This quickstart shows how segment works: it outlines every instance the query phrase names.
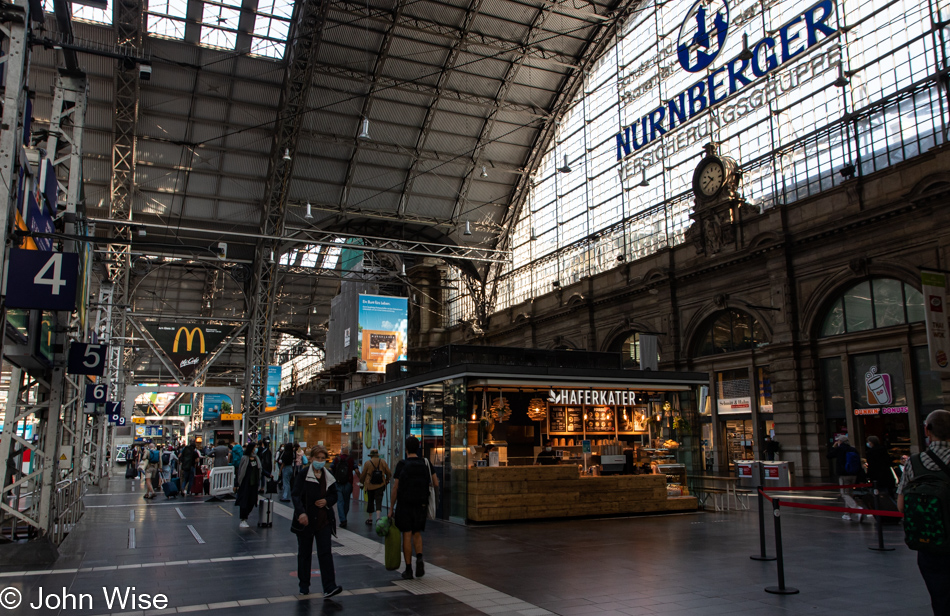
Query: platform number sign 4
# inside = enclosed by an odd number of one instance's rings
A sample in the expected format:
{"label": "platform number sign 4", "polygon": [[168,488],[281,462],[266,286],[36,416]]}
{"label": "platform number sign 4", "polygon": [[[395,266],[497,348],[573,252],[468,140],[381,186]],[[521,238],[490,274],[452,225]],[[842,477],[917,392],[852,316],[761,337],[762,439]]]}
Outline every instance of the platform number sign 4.
{"label": "platform number sign 4", "polygon": [[69,253],[16,249],[11,248],[6,279],[6,307],[17,308],[65,311],[75,311],[79,258],[78,253]]}
{"label": "platform number sign 4", "polygon": [[108,392],[108,385],[105,383],[89,383],[86,385],[85,396],[85,402],[88,404],[104,404],[107,402]]}
{"label": "platform number sign 4", "polygon": [[102,376],[104,374],[109,345],[103,344],[90,344],[74,342],[70,344],[68,357],[67,372],[71,374]]}

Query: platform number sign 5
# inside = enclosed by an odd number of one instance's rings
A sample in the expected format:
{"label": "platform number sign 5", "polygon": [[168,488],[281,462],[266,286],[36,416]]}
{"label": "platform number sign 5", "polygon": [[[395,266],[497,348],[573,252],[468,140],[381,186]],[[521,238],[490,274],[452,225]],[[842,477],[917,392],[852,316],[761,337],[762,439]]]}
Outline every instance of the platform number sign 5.
{"label": "platform number sign 5", "polygon": [[[105,344],[90,344],[74,342],[70,344],[67,365],[67,373],[73,374],[103,376],[109,347]],[[87,401],[89,395],[87,390]]]}
{"label": "platform number sign 5", "polygon": [[6,306],[14,308],[67,311],[75,311],[79,257],[78,253],[69,253],[16,249],[11,248],[6,279]]}
{"label": "platform number sign 5", "polygon": [[86,385],[85,398],[85,402],[88,404],[104,404],[107,402],[108,392],[108,385],[105,383],[89,383]]}

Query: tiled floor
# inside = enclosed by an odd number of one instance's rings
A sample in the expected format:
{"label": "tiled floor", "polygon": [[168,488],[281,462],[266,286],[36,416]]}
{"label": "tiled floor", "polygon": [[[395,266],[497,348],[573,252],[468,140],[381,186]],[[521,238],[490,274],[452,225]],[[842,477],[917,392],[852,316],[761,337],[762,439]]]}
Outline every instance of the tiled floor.
{"label": "tiled floor", "polygon": [[[355,504],[350,514],[349,530],[340,530],[335,551],[337,578],[347,591],[330,602],[319,596],[297,597],[295,538],[288,530],[290,509],[278,504],[273,529],[256,528],[256,513],[249,529],[239,530],[236,509],[229,503],[207,503],[198,498],[143,501],[137,483],[117,477],[100,494],[87,496],[87,516],[61,547],[61,557],[51,572],[19,572],[16,563],[0,563],[0,602],[6,587],[19,589],[25,602],[10,614],[118,614],[122,608],[107,609],[102,589],[136,587],[136,592],[167,595],[170,608],[150,613],[287,614],[421,615],[425,616],[490,614],[504,616],[588,615],[597,616],[755,614],[928,615],[929,599],[915,565],[914,554],[902,546],[899,527],[886,527],[886,542],[897,550],[881,553],[866,549],[876,540],[873,525],[846,524],[835,514],[786,510],[783,516],[787,584],[802,590],[799,595],[779,596],[764,593],[764,587],[776,584],[776,563],[751,561],[748,556],[758,550],[756,511],[595,520],[578,520],[470,527],[431,522],[425,537],[427,576],[409,583],[383,567],[383,548]],[[44,593],[92,594],[94,609],[29,609],[27,603],[36,603],[41,586]],[[773,552],[771,522],[768,518],[769,553]],[[134,547],[130,547],[130,528],[136,533]]]}

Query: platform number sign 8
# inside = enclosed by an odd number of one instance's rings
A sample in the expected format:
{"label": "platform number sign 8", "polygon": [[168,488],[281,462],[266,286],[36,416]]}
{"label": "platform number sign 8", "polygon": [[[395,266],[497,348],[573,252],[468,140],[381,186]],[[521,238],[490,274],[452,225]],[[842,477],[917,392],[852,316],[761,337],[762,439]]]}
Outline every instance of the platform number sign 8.
{"label": "platform number sign 8", "polygon": [[75,342],[70,344],[68,357],[67,372],[71,374],[90,375],[101,376],[104,374],[109,345],[103,344],[95,344],[77,343]]}
{"label": "platform number sign 8", "polygon": [[6,284],[6,306],[13,308],[67,311],[75,310],[79,259],[79,254],[17,249],[11,249]]}
{"label": "platform number sign 8", "polygon": [[90,383],[86,385],[85,402],[91,404],[103,404],[107,402],[108,394],[108,387],[106,383]]}

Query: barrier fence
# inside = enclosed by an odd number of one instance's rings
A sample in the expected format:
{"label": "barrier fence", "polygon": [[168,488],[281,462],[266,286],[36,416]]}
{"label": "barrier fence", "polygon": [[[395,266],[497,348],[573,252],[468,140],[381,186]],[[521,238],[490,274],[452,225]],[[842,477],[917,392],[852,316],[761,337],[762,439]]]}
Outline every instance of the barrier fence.
{"label": "barrier fence", "polygon": [[[868,546],[871,550],[880,552],[893,551],[894,548],[885,547],[883,540],[883,526],[881,517],[903,518],[903,513],[880,509],[880,492],[875,482],[858,484],[786,487],[759,486],[757,490],[759,517],[760,553],[749,557],[754,560],[767,561],[776,560],[777,566],[778,586],[764,588],[766,592],[774,594],[797,594],[799,590],[785,585],[783,550],[781,530],[781,507],[817,510],[874,516],[878,539],[878,546]],[[864,488],[871,488],[874,499],[874,509],[813,504],[782,500],[779,496],[770,496],[767,492],[834,491],[838,491]],[[764,506],[765,498],[772,504],[775,540],[775,557],[769,557],[766,553]]]}
{"label": "barrier fence", "polygon": [[232,496],[234,491],[235,469],[229,465],[227,466],[212,468],[209,478],[209,492],[210,498],[207,502],[222,501],[227,496]]}

